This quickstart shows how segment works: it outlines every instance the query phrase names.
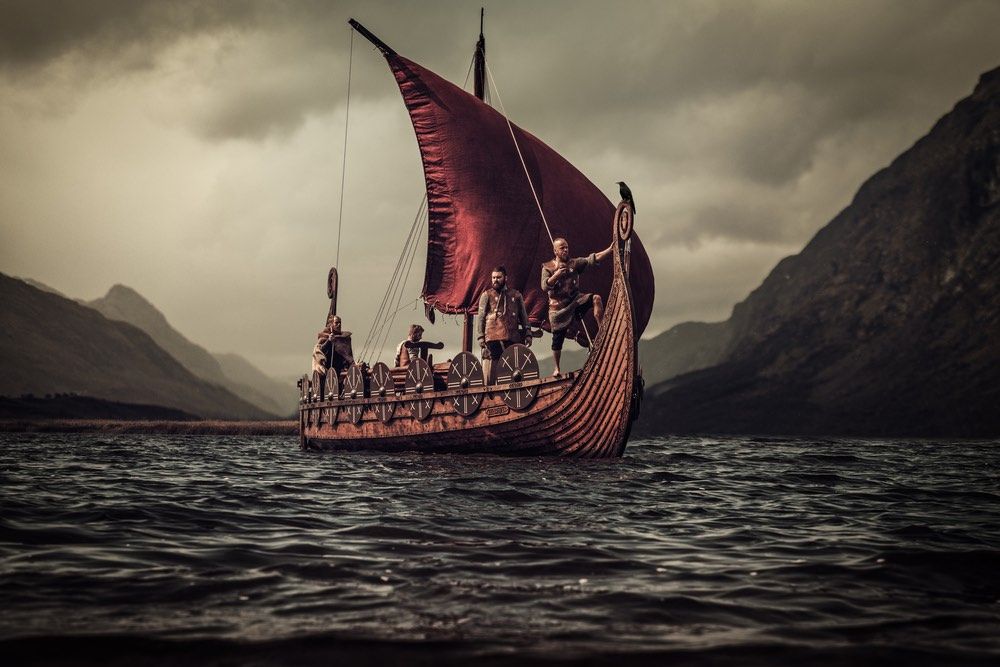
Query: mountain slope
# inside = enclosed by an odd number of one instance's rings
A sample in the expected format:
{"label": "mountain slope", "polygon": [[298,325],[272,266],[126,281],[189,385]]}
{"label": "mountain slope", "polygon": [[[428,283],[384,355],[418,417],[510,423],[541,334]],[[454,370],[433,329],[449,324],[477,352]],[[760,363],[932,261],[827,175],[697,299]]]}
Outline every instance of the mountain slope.
{"label": "mountain slope", "polygon": [[73,393],[109,400],[171,407],[204,417],[250,419],[270,418],[270,414],[235,396],[223,388],[197,378],[154,342],[148,334],[129,324],[110,320],[91,308],[33,287],[21,281],[0,273],[0,356],[4,371],[0,376],[0,395]]}
{"label": "mountain slope", "polygon": [[199,378],[224,386],[226,380],[219,363],[208,351],[188,340],[171,326],[163,314],[148,301],[134,290],[121,284],[113,285],[104,297],[85,303],[109,319],[127,322],[146,332],[166,351]]}
{"label": "mountain slope", "polygon": [[39,281],[25,277],[16,277],[14,278],[20,280],[42,291],[51,293],[68,299],[65,294],[56,289],[49,286]]}
{"label": "mountain slope", "polygon": [[281,382],[268,376],[242,356],[234,353],[214,353],[214,357],[231,386],[242,387],[240,394],[258,405],[270,405],[269,409],[279,415],[290,415],[296,413],[298,404],[298,391],[293,382]]}
{"label": "mountain slope", "polygon": [[104,297],[86,303],[109,318],[129,323],[148,333],[157,343],[197,377],[224,387],[234,394],[271,413],[284,415],[294,412],[297,404],[297,392],[293,384],[285,385],[266,376],[247,361],[236,355],[214,355],[198,345],[190,341],[170,325],[167,319],[156,307],[134,290],[126,286],[118,284],[112,287]]}
{"label": "mountain slope", "polygon": [[732,335],[718,365],[684,375],[652,388],[638,427],[640,431],[794,433],[884,435],[971,436],[1000,434],[1000,207],[1000,68],[984,75],[972,96],[958,103],[927,135],[863,185],[851,203],[812,239],[800,254],[782,260],[760,286],[735,308],[728,323]]}
{"label": "mountain slope", "polygon": [[[646,385],[651,386],[682,374],[714,365],[723,359],[732,335],[730,321],[709,323],[699,322],[682,322],[648,340],[640,340],[638,345],[639,361]],[[581,368],[586,361],[587,349],[565,346],[561,359],[561,369],[567,371]],[[553,361],[543,358],[543,372],[549,372]],[[540,356],[549,353],[545,348],[535,348],[536,353]]]}

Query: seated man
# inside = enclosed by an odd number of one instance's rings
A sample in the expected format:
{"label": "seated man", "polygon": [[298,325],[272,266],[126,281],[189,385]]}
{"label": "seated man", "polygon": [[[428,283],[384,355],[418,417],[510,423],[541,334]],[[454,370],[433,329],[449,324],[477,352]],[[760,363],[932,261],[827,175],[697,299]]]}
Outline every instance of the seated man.
{"label": "seated man", "polygon": [[514,343],[530,344],[531,339],[527,314],[523,298],[519,291],[506,288],[507,273],[505,267],[499,265],[491,272],[491,287],[482,294],[479,304],[478,320],[479,342],[483,352],[482,356],[487,385],[494,383],[494,364],[500,357],[506,347]]}
{"label": "seated man", "polygon": [[343,332],[341,318],[336,315],[330,315],[326,327],[317,334],[317,341],[313,353],[313,370],[324,374],[328,368],[333,367],[338,373],[343,371],[354,363],[351,338],[351,332]]}
{"label": "seated man", "polygon": [[555,257],[542,265],[541,280],[541,289],[549,294],[549,321],[553,337],[552,346],[555,370],[554,375],[561,376],[560,363],[561,351],[566,331],[575,319],[581,319],[592,307],[599,326],[603,315],[603,303],[599,294],[581,293],[579,289],[579,276],[588,268],[597,265],[610,255],[614,244],[597,253],[592,253],[586,257],[571,258],[567,240],[557,237],[553,242],[553,250]]}
{"label": "seated man", "polygon": [[407,339],[401,341],[397,347],[395,362],[396,367],[403,368],[408,367],[412,359],[416,357],[426,360],[428,356],[428,349],[443,349],[444,345],[443,342],[431,343],[421,341],[424,328],[416,323],[410,326]]}

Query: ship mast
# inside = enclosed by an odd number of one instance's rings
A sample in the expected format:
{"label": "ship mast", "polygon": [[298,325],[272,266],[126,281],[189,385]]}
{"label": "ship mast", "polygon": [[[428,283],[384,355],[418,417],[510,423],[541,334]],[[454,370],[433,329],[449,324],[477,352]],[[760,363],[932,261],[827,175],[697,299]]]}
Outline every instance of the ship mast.
{"label": "ship mast", "polygon": [[[481,8],[481,15],[480,34],[476,46],[474,57],[474,93],[477,98],[485,102],[486,92],[485,38],[483,33],[484,17],[484,8]],[[463,332],[462,341],[463,351],[471,352],[473,341],[473,324],[474,316],[466,312],[463,317]]]}
{"label": "ship mast", "polygon": [[481,23],[479,39],[478,38],[474,59],[474,95],[481,100],[485,101],[486,74],[485,55],[485,38],[483,32],[484,11],[481,7]]}

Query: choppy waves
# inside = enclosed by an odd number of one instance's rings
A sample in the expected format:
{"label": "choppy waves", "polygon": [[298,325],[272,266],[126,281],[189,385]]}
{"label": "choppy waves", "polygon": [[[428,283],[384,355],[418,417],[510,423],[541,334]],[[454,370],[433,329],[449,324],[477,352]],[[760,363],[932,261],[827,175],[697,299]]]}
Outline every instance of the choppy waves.
{"label": "choppy waves", "polygon": [[96,636],[120,653],[150,651],[161,657],[193,652],[234,656],[243,650],[284,656],[379,655],[390,647],[414,658],[433,650],[465,659],[528,655],[539,660],[620,655],[699,661],[879,662],[890,657],[927,662],[989,662],[1000,659],[1000,443],[726,438],[681,438],[631,443],[623,460],[601,462],[370,454],[332,455],[299,452],[296,439],[267,437],[38,435],[4,434],[0,440],[0,638],[5,646],[37,657],[50,647],[92,646]]}

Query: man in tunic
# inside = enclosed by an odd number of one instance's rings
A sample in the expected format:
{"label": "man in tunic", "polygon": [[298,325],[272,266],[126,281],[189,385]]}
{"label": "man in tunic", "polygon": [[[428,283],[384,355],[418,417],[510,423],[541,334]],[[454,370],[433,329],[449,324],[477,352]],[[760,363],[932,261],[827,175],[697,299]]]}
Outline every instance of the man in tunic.
{"label": "man in tunic", "polygon": [[553,338],[552,347],[556,378],[561,375],[560,362],[561,352],[567,329],[575,319],[581,319],[592,307],[599,326],[603,315],[603,303],[600,295],[579,292],[579,275],[609,257],[614,244],[599,252],[593,253],[586,257],[571,258],[568,243],[564,238],[556,238],[553,242],[554,258],[542,265],[541,280],[541,289],[549,295],[549,321]]}
{"label": "man in tunic", "polygon": [[428,356],[428,349],[443,349],[444,345],[443,342],[431,343],[422,341],[423,327],[417,324],[412,324],[409,329],[408,337],[399,343],[397,347],[395,361],[396,367],[403,368],[408,367],[413,359],[418,357],[422,359],[426,360]]}
{"label": "man in tunic", "polygon": [[519,291],[507,288],[506,284],[507,272],[504,266],[498,266],[491,272],[491,286],[481,295],[478,314],[478,338],[483,351],[484,369],[488,384],[493,384],[494,362],[499,359],[506,347],[514,343],[530,344],[531,339],[528,318],[523,298]]}
{"label": "man in tunic", "polygon": [[317,340],[313,353],[313,370],[324,374],[328,368],[332,367],[339,373],[354,364],[351,337],[351,332],[343,332],[341,318],[336,315],[329,315],[326,328],[318,333]]}

